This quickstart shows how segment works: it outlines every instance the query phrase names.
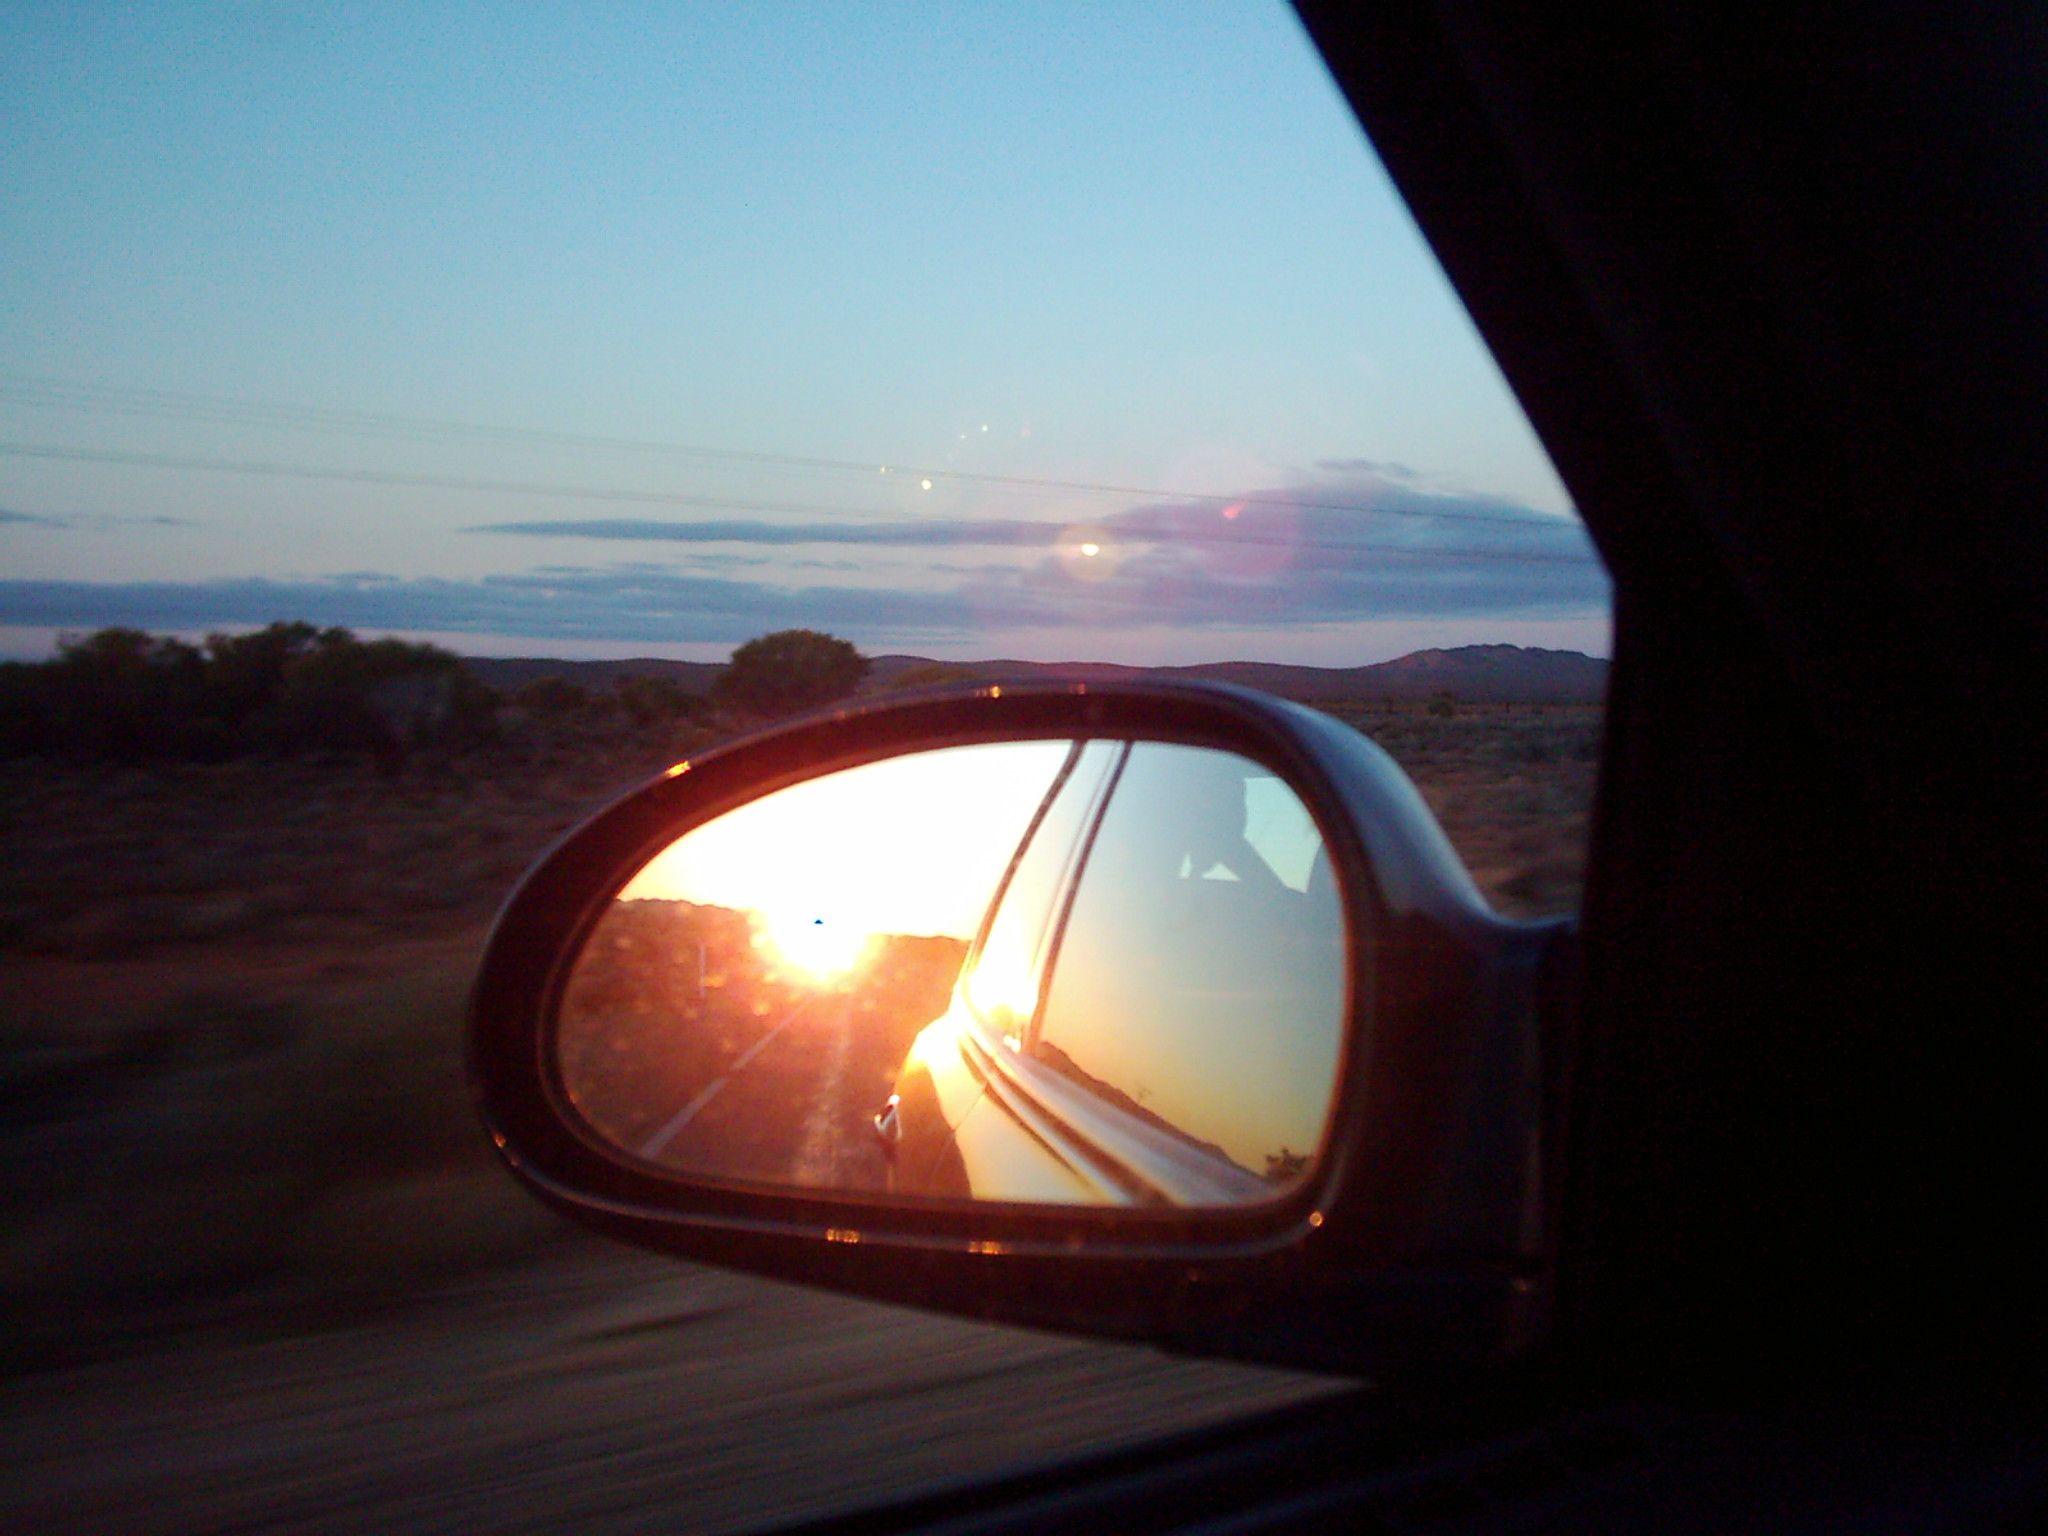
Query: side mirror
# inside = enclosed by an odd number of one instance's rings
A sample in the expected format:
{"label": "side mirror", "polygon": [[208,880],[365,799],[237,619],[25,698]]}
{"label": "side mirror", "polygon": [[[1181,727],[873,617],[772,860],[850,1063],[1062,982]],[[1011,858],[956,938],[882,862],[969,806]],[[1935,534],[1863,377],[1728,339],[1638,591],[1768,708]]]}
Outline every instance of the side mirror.
{"label": "side mirror", "polygon": [[650,1248],[901,1302],[1265,1361],[1386,1369],[1499,1359],[1522,1347],[1534,1324],[1543,1191],[1537,988],[1559,925],[1512,925],[1490,913],[1411,785],[1377,747],[1332,718],[1237,688],[1073,685],[981,689],[908,698],[798,721],[677,766],[572,833],[529,874],[498,920],[472,999],[471,1070],[483,1119],[510,1167],[543,1199],[598,1230]]}

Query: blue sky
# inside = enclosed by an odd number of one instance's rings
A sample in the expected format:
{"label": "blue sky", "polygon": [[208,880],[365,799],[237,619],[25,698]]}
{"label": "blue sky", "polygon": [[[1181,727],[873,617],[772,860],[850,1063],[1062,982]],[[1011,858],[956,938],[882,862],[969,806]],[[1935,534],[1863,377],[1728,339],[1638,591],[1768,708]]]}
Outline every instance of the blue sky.
{"label": "blue sky", "polygon": [[720,656],[754,633],[798,623],[835,630],[872,652],[1172,662],[1241,657],[1349,665],[1428,645],[1497,640],[1605,650],[1607,588],[1546,459],[1290,13],[1270,4],[457,6],[0,6],[0,591],[0,649],[34,655],[58,632],[117,622],[194,632],[293,617],[429,636],[474,652]]}

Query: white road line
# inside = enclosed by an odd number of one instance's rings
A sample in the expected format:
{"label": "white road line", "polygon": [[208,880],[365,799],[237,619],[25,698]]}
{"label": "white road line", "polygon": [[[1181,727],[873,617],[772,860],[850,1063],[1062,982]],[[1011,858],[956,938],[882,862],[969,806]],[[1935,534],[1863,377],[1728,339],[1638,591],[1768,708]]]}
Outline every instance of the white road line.
{"label": "white road line", "polygon": [[832,1118],[841,1105],[842,1085],[849,1056],[853,1021],[851,999],[847,997],[840,1008],[828,1064],[805,1122],[801,1146],[792,1164],[792,1183],[829,1188],[845,1182],[837,1172],[841,1126]]}
{"label": "white road line", "polygon": [[812,998],[807,997],[790,1010],[774,1027],[738,1058],[726,1072],[715,1078],[673,1117],[654,1132],[640,1147],[638,1155],[646,1159],[655,1159],[732,1077],[740,1072],[807,1007]]}

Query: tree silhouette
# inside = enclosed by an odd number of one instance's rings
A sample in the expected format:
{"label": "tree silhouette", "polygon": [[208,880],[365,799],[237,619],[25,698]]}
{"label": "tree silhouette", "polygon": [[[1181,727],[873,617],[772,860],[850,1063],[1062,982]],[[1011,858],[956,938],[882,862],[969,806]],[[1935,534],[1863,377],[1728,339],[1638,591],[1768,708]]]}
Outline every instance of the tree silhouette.
{"label": "tree silhouette", "polygon": [[202,647],[120,626],[60,640],[58,656],[48,662],[0,668],[0,756],[52,755],[121,761],[218,760],[250,753],[293,755],[366,752],[395,767],[412,745],[464,746],[493,738],[495,699],[451,651],[393,639],[360,642],[350,631],[292,621],[238,635],[212,634]]}
{"label": "tree silhouette", "polygon": [[720,702],[743,713],[771,716],[819,706],[852,693],[868,671],[868,660],[848,641],[816,631],[795,628],[759,636],[736,649],[713,689]]}

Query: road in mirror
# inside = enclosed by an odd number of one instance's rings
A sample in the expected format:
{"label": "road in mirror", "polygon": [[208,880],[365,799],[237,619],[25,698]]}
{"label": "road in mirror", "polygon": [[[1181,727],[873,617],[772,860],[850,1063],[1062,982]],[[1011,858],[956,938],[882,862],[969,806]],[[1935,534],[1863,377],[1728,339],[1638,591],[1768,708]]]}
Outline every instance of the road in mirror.
{"label": "road in mirror", "polygon": [[1314,1166],[1338,1079],[1347,992],[1346,920],[1322,836],[1297,794],[1269,770],[1231,753],[1162,742],[1040,740],[956,746],[885,759],[790,786],[689,831],[639,870],[598,923],[566,986],[555,1038],[563,1087],[593,1133],[634,1157],[695,1176],[857,1193],[1034,1203],[1240,1206],[1281,1197]]}

